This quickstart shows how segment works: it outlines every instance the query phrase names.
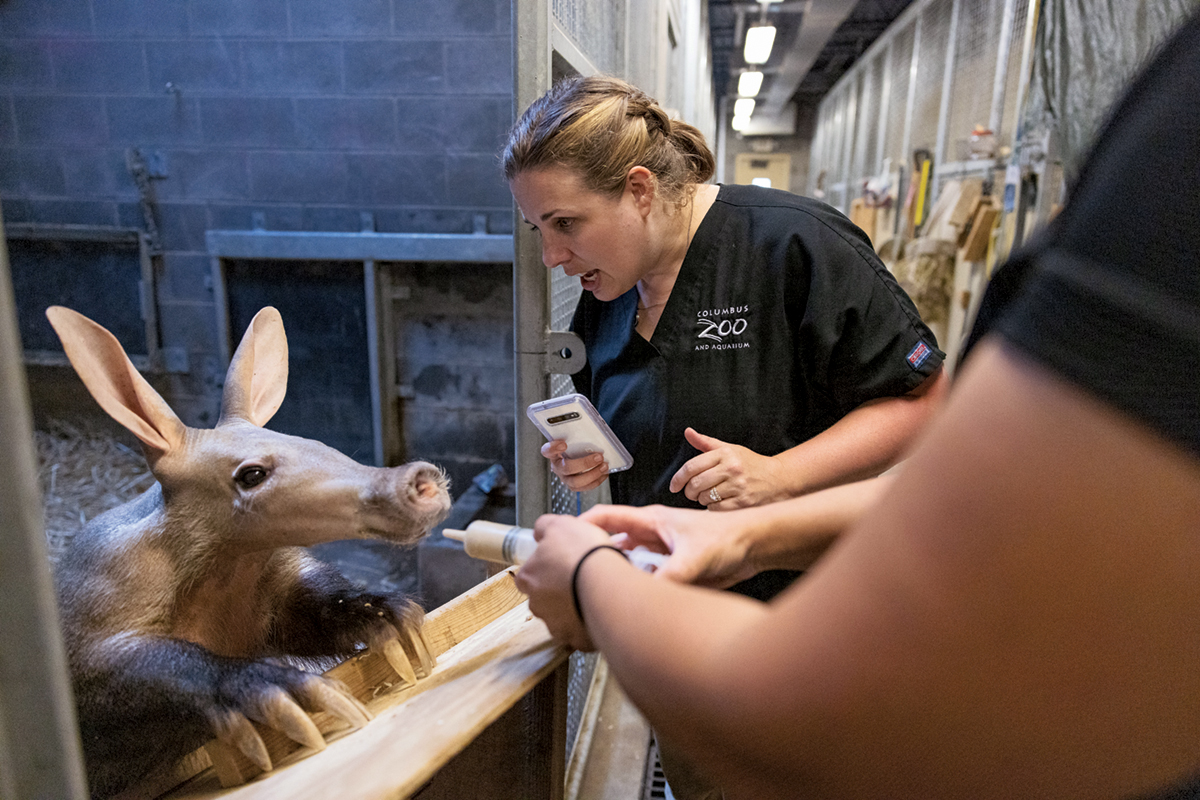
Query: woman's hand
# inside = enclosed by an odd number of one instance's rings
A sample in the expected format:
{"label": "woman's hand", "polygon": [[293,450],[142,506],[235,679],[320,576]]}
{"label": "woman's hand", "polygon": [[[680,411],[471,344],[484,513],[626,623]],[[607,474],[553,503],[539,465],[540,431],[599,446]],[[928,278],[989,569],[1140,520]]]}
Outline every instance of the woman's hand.
{"label": "woman's hand", "polygon": [[679,582],[714,588],[725,588],[753,576],[759,569],[748,560],[748,542],[745,534],[754,518],[739,514],[710,515],[701,510],[678,509],[660,505],[641,508],[599,505],[584,513],[580,518],[607,530],[621,532],[612,538],[612,543],[628,550],[641,545],[653,551],[670,553],[670,559],[655,572],[656,576]]}
{"label": "woman's hand", "polygon": [[580,651],[593,651],[595,647],[575,610],[571,582],[576,566],[587,551],[597,545],[611,543],[611,538],[605,530],[576,517],[548,514],[540,516],[534,525],[534,536],[539,545],[515,576],[517,587],[529,597],[530,611],[543,620],[554,638]]}
{"label": "woman's hand", "polygon": [[555,439],[541,446],[541,455],[550,461],[551,469],[568,489],[575,492],[589,491],[600,486],[608,476],[608,466],[601,454],[596,453],[575,459],[567,458],[565,454],[567,447],[565,440]]}
{"label": "woman's hand", "polygon": [[702,452],[683,465],[672,478],[669,487],[672,492],[684,491],[686,497],[704,505],[710,510],[728,510],[760,505],[790,497],[788,474],[786,468],[776,459],[758,454],[747,448],[729,443],[701,434],[689,427],[685,431],[686,440]]}

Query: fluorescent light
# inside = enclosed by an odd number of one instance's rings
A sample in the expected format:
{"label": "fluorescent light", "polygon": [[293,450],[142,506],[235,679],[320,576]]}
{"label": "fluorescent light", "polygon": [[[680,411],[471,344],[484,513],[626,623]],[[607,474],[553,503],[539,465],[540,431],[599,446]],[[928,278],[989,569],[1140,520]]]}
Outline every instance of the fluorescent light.
{"label": "fluorescent light", "polygon": [[738,82],[738,94],[743,97],[754,97],[758,94],[762,84],[763,78],[763,72],[755,70],[743,72],[740,76]]}
{"label": "fluorescent light", "polygon": [[770,55],[776,32],[775,26],[765,25],[767,26],[757,26],[747,29],[745,37],[744,58],[748,64],[765,64]]}
{"label": "fluorescent light", "polygon": [[731,122],[731,127],[736,131],[741,131],[748,127],[750,122],[750,116],[737,116],[735,115]]}
{"label": "fluorescent light", "polygon": [[753,98],[743,97],[735,101],[734,108],[734,117],[745,117],[749,118],[752,115],[756,102]]}

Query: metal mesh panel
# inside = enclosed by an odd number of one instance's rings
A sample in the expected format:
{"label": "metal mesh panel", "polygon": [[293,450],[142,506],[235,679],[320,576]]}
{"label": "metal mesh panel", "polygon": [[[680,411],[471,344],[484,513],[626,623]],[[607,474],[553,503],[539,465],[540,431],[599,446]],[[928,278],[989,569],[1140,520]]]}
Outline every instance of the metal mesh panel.
{"label": "metal mesh panel", "polygon": [[825,143],[823,147],[821,169],[825,172],[824,187],[827,192],[836,180],[837,153],[842,137],[842,132],[838,125],[838,110],[840,106],[840,101],[839,97],[831,93],[822,106]]}
{"label": "metal mesh panel", "polygon": [[836,208],[843,209],[846,205],[846,191],[844,186],[839,186],[827,193],[826,202]]}
{"label": "metal mesh panel", "polygon": [[[567,725],[567,741],[568,755],[573,746],[587,699],[597,656],[578,652],[571,655],[569,665]],[[570,325],[575,307],[582,292],[578,279],[566,275],[561,268],[554,268],[550,274],[550,325],[552,330],[567,330]],[[578,494],[567,489],[556,476],[552,476],[550,491],[550,513],[576,515],[580,506],[580,498]],[[550,396],[560,396],[573,391],[573,385],[569,375],[551,374],[550,379]],[[559,4],[556,0],[556,11]]]}
{"label": "metal mesh panel", "polygon": [[864,109],[866,138],[864,145],[864,157],[861,167],[863,175],[874,175],[879,169],[879,123],[883,100],[884,80],[884,70],[886,55],[886,49],[872,59],[867,71],[870,96],[868,107]]}
{"label": "metal mesh panel", "polygon": [[1029,0],[1016,0],[1012,24],[1012,36],[1008,61],[1001,127],[997,134],[997,147],[1012,146],[1014,141],[1017,127],[1018,115],[1016,107],[1019,84],[1021,80],[1020,68],[1029,8]]}
{"label": "metal mesh panel", "polygon": [[924,148],[933,153],[936,146],[946,49],[948,41],[950,16],[952,11],[952,0],[933,0],[921,13],[921,33],[918,57],[915,106],[912,121],[911,146],[913,150]]}
{"label": "metal mesh panel", "polygon": [[853,104],[852,143],[848,179],[848,190],[850,199],[858,196],[866,158],[864,151],[866,144],[863,125],[866,114],[866,107],[870,100],[870,89],[864,71],[858,70],[854,81]]}
{"label": "metal mesh panel", "polygon": [[611,74],[623,73],[624,57],[625,3],[589,2],[585,0],[553,0],[552,12],[561,29],[568,35],[599,71]]}
{"label": "metal mesh panel", "polygon": [[[550,316],[549,323],[552,330],[569,330],[575,307],[582,292],[579,279],[567,276],[561,268],[555,267],[550,273]],[[550,511],[559,514],[575,514],[578,503],[574,492],[570,492],[556,477],[551,476],[551,484]],[[550,378],[550,396],[555,397],[572,392],[574,387],[569,375],[553,374]]]}
{"label": "metal mesh panel", "polygon": [[960,4],[946,145],[946,151],[941,157],[946,161],[962,161],[969,157],[969,137],[975,125],[987,126],[991,110],[992,88],[1003,7],[1002,0],[989,0],[984,2],[964,2]]}
{"label": "metal mesh panel", "polygon": [[829,170],[832,160],[831,156],[836,144],[836,131],[833,125],[833,113],[824,113],[820,118],[820,130],[821,134],[820,147],[820,160],[813,171],[814,186],[817,178],[821,178],[821,186],[822,190],[828,190],[832,177]]}
{"label": "metal mesh panel", "polygon": [[575,308],[582,291],[578,278],[569,276],[559,267],[555,267],[550,274],[551,288],[550,292],[551,298],[550,326],[552,330],[567,330],[570,325]]}
{"label": "metal mesh panel", "polygon": [[[966,158],[970,133],[975,124],[991,124],[996,65],[1004,20],[1005,0],[960,0],[950,94],[946,101],[946,120],[941,120],[942,93],[954,0],[917,0],[914,12],[885,34],[878,61],[845,75],[823,100],[818,113],[819,136],[810,167],[814,175],[826,172],[827,202],[841,208],[858,179],[880,168],[875,152],[897,165],[909,166],[913,150],[924,148],[932,153],[937,144],[939,126],[945,124],[945,153],[936,154],[936,167]],[[1004,91],[996,133],[996,147],[1011,147],[1017,126],[1019,89],[1026,77],[1019,71],[1031,0],[1014,0],[1007,65],[1003,79]],[[878,134],[870,119],[866,128],[856,126],[851,108],[863,76],[874,77],[877,68],[881,77],[867,81],[860,114],[883,116],[882,147],[874,139]],[[847,148],[853,148],[853,171],[847,176]],[[888,102],[881,107],[879,98],[884,82],[886,75]],[[910,85],[914,96],[911,114],[907,114]],[[917,50],[915,76],[912,69],[914,46]],[[932,188],[934,198],[942,183],[939,179]]]}
{"label": "metal mesh panel", "polygon": [[825,173],[824,182],[824,187],[827,192],[836,180],[836,168],[837,160],[836,156],[842,134],[837,123],[838,116],[837,112],[840,105],[839,97],[831,94],[827,100],[827,104],[824,108],[825,143],[823,149],[821,167]]}
{"label": "metal mesh panel", "polygon": [[809,154],[810,166],[808,173],[805,192],[811,196],[817,185],[819,171],[823,162],[821,154],[824,148],[825,134],[825,119],[818,114],[814,130],[814,134]]}
{"label": "metal mesh panel", "polygon": [[679,32],[676,28],[677,21],[669,13],[665,21],[666,33],[661,47],[667,48],[667,64],[663,96],[659,98],[661,103],[667,108],[678,111],[684,96],[683,82],[686,74],[686,69],[683,59],[683,49],[678,46],[678,40]]}
{"label": "metal mesh panel", "polygon": [[844,152],[851,142],[851,133],[847,123],[848,101],[848,90],[839,92],[836,100],[831,132],[833,147],[830,154],[832,158],[829,181],[831,185],[839,184],[844,181],[846,177],[844,168],[845,164]]}
{"label": "metal mesh panel", "polygon": [[567,733],[566,738],[568,759],[573,748],[589,693],[590,686],[598,659],[598,653],[589,653],[573,652],[569,658],[568,692],[567,703]]}
{"label": "metal mesh panel", "polygon": [[913,49],[914,26],[910,24],[897,33],[891,49],[891,57],[887,67],[891,76],[890,97],[884,154],[885,158],[890,158],[894,164],[905,165],[909,159],[903,151],[904,141],[904,130],[910,81],[910,68]]}

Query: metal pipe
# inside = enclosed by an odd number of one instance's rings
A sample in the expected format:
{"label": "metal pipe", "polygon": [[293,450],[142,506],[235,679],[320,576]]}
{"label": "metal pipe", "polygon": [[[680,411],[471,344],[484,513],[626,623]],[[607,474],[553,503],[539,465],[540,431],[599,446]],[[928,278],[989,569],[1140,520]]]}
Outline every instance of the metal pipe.
{"label": "metal pipe", "polygon": [[1009,55],[1010,55],[1013,24],[1016,0],[1004,0],[1004,4],[993,84],[992,99],[988,127],[992,132],[997,142],[999,138],[1004,104],[1004,98],[1007,80]]}
{"label": "metal pipe", "polygon": [[894,49],[892,41],[888,42],[887,48],[876,57],[880,59],[880,73],[882,80],[882,84],[880,88],[880,101],[878,111],[878,121],[876,151],[873,155],[874,170],[882,171],[885,154],[886,142],[892,86],[891,66]]}
{"label": "metal pipe", "polygon": [[[514,321],[516,514],[518,523],[531,527],[535,518],[549,508],[549,470],[539,451],[543,438],[526,416],[525,409],[531,403],[545,399],[548,391],[545,346],[549,330],[549,272],[541,263],[539,242],[522,221],[514,203],[513,267]],[[513,11],[514,120],[549,88],[551,79],[549,3],[545,0],[514,0]]]}
{"label": "metal pipe", "polygon": [[[912,51],[910,55],[909,76],[907,91],[901,153],[906,166],[906,172],[911,172],[912,158],[912,125],[915,106],[916,82],[923,29],[923,14],[918,14],[915,18]],[[913,180],[916,176],[910,176],[909,181]]]}
{"label": "metal pipe", "polygon": [[[384,405],[384,387],[382,381],[381,354],[380,307],[378,269],[375,260],[365,260],[363,264],[364,294],[366,318],[369,385],[372,413],[373,462],[376,467],[386,466],[385,455],[383,413]],[[387,387],[387,391],[392,391],[395,387]]]}
{"label": "metal pipe", "polygon": [[[944,65],[942,92],[940,100],[938,126],[934,157],[935,168],[949,161],[945,152],[949,123],[951,94],[954,86],[954,67],[956,56],[961,0],[952,0],[950,25]],[[928,208],[932,208],[939,196],[938,181],[933,181],[929,191]]]}
{"label": "metal pipe", "polygon": [[0,440],[6,444],[0,457],[0,586],[4,587],[4,602],[0,604],[0,797],[82,799],[87,796],[79,738],[48,560],[32,435],[32,423],[5,240],[0,216]]}

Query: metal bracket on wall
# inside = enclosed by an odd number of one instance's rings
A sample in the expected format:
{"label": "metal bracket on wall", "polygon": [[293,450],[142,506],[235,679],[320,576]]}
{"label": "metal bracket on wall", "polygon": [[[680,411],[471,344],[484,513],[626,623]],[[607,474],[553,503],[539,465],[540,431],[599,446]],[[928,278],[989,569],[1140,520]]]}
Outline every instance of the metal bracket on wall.
{"label": "metal bracket on wall", "polygon": [[550,331],[547,336],[545,349],[547,374],[564,374],[569,375],[578,372],[586,362],[586,348],[579,336],[572,332],[564,331]]}

